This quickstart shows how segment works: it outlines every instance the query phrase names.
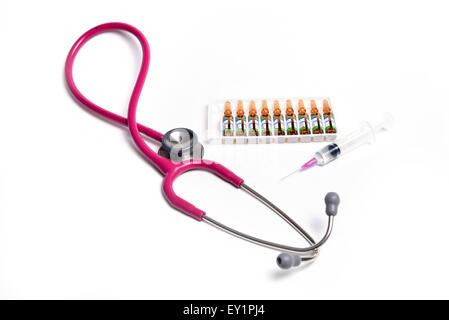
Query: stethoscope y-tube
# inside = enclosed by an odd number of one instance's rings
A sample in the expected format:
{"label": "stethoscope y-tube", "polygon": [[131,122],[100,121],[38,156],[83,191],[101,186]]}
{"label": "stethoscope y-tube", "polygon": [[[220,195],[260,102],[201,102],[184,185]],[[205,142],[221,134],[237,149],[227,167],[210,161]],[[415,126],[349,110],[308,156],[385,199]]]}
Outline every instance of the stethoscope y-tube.
{"label": "stethoscope y-tube", "polygon": [[[333,223],[340,199],[336,193],[328,193],[325,199],[328,222],[327,231],[321,240],[317,242],[291,218],[267,199],[245,184],[244,180],[225,167],[213,161],[202,159],[202,145],[200,150],[201,156],[197,159],[185,158],[181,157],[175,162],[165,155],[171,154],[177,144],[175,140],[167,140],[167,136],[172,138],[175,133],[182,138],[182,130],[186,131],[185,135],[193,137],[188,129],[174,129],[164,135],[144,125],[137,123],[136,116],[137,105],[148,71],[150,59],[150,48],[144,35],[137,29],[130,25],[122,23],[106,23],[93,28],[84,33],[74,44],[68,54],[65,67],[65,75],[68,87],[74,97],[83,105],[103,118],[127,127],[137,148],[164,177],[162,186],[163,193],[170,205],[182,212],[198,220],[203,221],[215,227],[232,235],[255,244],[283,252],[277,257],[277,262],[280,267],[286,269],[292,266],[297,266],[303,261],[311,261],[317,257],[319,248],[327,241],[332,231]],[[309,246],[304,248],[287,246],[257,238],[238,231],[220,223],[213,219],[200,209],[176,195],[173,189],[173,183],[178,176],[190,170],[202,170],[209,171],[235,187],[242,189],[268,207],[286,222],[308,242]],[[104,109],[90,101],[80,92],[75,84],[72,73],[73,65],[76,55],[85,43],[98,34],[113,30],[120,30],[129,32],[137,38],[142,48],[142,63],[129,103],[127,118],[121,116]],[[161,143],[163,151],[158,154],[147,145],[141,134]],[[197,143],[189,143],[194,147]],[[173,142],[173,146],[169,144]]]}

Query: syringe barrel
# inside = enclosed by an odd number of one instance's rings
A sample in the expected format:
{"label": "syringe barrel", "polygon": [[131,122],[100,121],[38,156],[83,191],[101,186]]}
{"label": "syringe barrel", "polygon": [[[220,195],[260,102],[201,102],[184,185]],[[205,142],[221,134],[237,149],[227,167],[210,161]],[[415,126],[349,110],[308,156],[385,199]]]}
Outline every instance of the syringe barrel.
{"label": "syringe barrel", "polygon": [[370,143],[374,141],[375,137],[376,131],[369,123],[363,123],[359,129],[355,131],[343,138],[339,139],[332,143],[319,150],[315,155],[318,165],[325,165],[330,162],[334,160],[341,155],[349,152],[366,143]]}
{"label": "syringe barrel", "polygon": [[376,130],[368,123],[366,122],[361,125],[359,129],[355,131],[341,139],[338,139],[336,142],[340,148],[341,154],[347,153],[367,143],[371,143],[375,141]]}

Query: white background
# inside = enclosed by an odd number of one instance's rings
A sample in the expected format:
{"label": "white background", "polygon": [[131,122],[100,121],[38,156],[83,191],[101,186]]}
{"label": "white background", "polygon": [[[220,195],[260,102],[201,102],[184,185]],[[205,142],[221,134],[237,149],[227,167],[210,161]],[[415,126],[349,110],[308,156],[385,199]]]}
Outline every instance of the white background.
{"label": "white background", "polygon": [[[288,299],[329,298],[448,298],[448,187],[449,109],[448,96],[449,56],[447,6],[446,1],[162,1],[0,1],[0,298],[261,298]],[[341,135],[354,130],[362,120],[373,120],[386,110],[393,114],[397,122],[393,130],[380,136],[374,145],[365,147],[325,167],[298,174],[282,184],[278,179],[307,160],[322,144],[235,146],[206,146],[206,157],[222,163],[242,176],[248,184],[278,204],[317,238],[323,234],[326,221],[323,198],[327,191],[338,191],[342,200],[333,235],[316,262],[308,267],[284,272],[275,265],[276,253],[236,239],[171,209],[161,194],[161,177],[137,152],[126,131],[92,116],[75,102],[65,88],[63,69],[66,54],[75,40],[89,28],[108,21],[121,21],[135,25],[147,36],[153,53],[150,70],[138,112],[138,121],[163,132],[177,126],[191,127],[203,137],[206,129],[206,104],[213,99],[303,96],[330,96]],[[96,103],[120,114],[126,114],[128,98],[139,68],[140,49],[134,38],[118,33],[107,33],[96,38],[83,47],[73,73],[81,91]],[[191,172],[178,179],[174,190],[221,222],[272,240],[304,245],[303,241],[276,216],[247,195],[205,172]]]}

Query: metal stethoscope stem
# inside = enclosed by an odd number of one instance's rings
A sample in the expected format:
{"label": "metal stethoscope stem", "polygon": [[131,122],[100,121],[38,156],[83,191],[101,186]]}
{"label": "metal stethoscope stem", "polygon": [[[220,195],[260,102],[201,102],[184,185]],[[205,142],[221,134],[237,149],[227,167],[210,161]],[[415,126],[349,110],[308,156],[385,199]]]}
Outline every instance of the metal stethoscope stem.
{"label": "metal stethoscope stem", "polygon": [[289,252],[295,254],[301,254],[301,261],[310,261],[317,257],[320,247],[327,241],[331,234],[333,226],[334,215],[329,215],[327,229],[325,234],[321,240],[317,242],[301,227],[291,218],[284,212],[263,196],[242,182],[241,188],[245,191],[268,207],[286,222],[308,242],[310,246],[303,248],[284,245],[254,237],[236,230],[221,223],[213,219],[207,215],[203,215],[203,221],[223,231],[236,237],[250,242],[257,245],[268,248],[284,252]]}

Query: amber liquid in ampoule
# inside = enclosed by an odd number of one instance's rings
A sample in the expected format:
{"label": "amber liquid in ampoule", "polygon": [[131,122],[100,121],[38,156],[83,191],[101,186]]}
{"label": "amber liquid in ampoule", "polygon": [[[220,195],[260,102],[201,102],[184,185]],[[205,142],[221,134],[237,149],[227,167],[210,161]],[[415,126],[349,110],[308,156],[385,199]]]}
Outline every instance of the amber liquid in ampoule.
{"label": "amber liquid in ampoule", "polygon": [[237,103],[237,108],[235,121],[236,125],[236,135],[239,136],[245,136],[246,134],[246,130],[247,124],[246,117],[244,111],[243,103],[240,99]]}
{"label": "amber liquid in ampoule", "polygon": [[328,101],[327,100],[323,100],[323,108],[324,124],[325,132],[328,133],[337,133],[336,129],[334,117],[333,113]]}
{"label": "amber liquid in ampoule", "polygon": [[248,135],[251,136],[258,136],[259,134],[259,117],[257,114],[257,109],[253,100],[251,100],[249,104],[249,108],[248,125]]}
{"label": "amber liquid in ampoule", "polygon": [[272,119],[269,113],[268,105],[266,100],[262,100],[261,119],[261,135],[264,136],[271,136],[272,134],[271,130],[272,124]]}
{"label": "amber liquid in ampoule", "polygon": [[273,104],[273,120],[274,130],[274,134],[278,136],[281,135],[285,135],[285,128],[284,117],[281,110],[278,99],[277,101],[276,99]]}
{"label": "amber liquid in ampoule", "polygon": [[234,134],[234,119],[232,113],[232,109],[230,101],[226,101],[224,110],[223,123],[223,136],[233,136]]}
{"label": "amber liquid in ampoule", "polygon": [[286,115],[285,117],[286,121],[287,135],[297,135],[298,133],[298,125],[296,116],[294,110],[292,106],[291,100],[287,100],[286,103],[286,112],[285,110]]}
{"label": "amber liquid in ampoule", "polygon": [[311,133],[310,128],[310,122],[308,113],[306,111],[303,100],[299,100],[298,103],[298,121],[299,131],[301,135],[307,135]]}
{"label": "amber liquid in ampoule", "polygon": [[319,112],[318,108],[317,108],[315,100],[311,100],[311,109],[312,129],[312,133],[315,134],[322,134],[323,132],[323,127],[321,115]]}

